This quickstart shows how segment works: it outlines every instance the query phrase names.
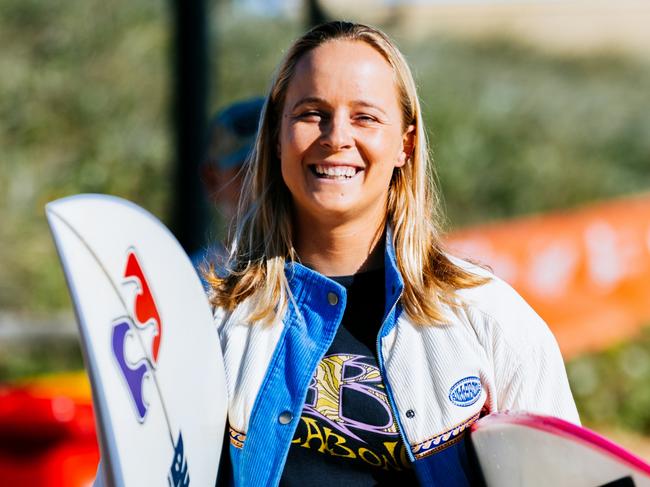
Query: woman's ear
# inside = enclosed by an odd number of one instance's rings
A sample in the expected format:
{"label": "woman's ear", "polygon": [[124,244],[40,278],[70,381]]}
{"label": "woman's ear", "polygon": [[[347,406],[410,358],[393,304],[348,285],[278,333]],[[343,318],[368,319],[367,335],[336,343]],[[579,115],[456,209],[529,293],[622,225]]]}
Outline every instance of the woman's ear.
{"label": "woman's ear", "polygon": [[402,146],[395,167],[400,167],[404,166],[411,157],[414,149],[415,129],[415,125],[411,124],[407,128],[403,136],[402,142]]}

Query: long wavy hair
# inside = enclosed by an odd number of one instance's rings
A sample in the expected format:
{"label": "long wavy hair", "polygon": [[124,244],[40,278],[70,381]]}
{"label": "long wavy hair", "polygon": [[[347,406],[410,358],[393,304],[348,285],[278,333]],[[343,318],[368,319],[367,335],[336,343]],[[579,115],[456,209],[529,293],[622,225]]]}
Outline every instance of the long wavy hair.
{"label": "long wavy hair", "polygon": [[280,122],[288,86],[295,72],[297,63],[306,53],[327,42],[341,40],[366,43],[379,52],[393,69],[401,108],[403,129],[412,124],[415,128],[412,154],[405,165],[395,169],[390,184],[387,206],[386,223],[391,226],[397,264],[404,281],[404,290],[401,300],[404,311],[417,324],[430,324],[444,321],[443,304],[455,307],[454,291],[483,284],[486,280],[460,268],[448,258],[441,243],[439,225],[441,218],[439,199],[434,184],[434,176],[415,83],[407,63],[395,44],[380,30],[363,24],[336,21],[323,24],[310,30],[290,46],[275,75],[263,109],[255,145],[246,165],[246,173],[238,213],[227,244],[229,254],[224,264],[225,272],[208,271],[207,279],[212,289],[211,300],[214,305],[231,310],[247,298],[255,296],[248,320],[271,321],[283,314],[288,302],[288,285],[285,275],[285,263],[299,260],[293,244],[292,211],[290,193],[283,180],[277,150]]}

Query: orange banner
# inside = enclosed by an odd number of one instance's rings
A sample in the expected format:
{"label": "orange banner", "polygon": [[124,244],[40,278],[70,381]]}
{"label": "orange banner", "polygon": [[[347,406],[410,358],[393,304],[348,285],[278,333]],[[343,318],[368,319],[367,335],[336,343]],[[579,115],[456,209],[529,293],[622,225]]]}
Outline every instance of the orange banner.
{"label": "orange banner", "polygon": [[650,194],[639,197],[612,201],[568,212],[550,214],[460,230],[449,235],[447,243],[454,254],[472,259],[488,266],[499,276],[511,284],[547,322],[557,338],[566,359],[583,352],[599,350],[635,334],[641,326],[650,324]]}

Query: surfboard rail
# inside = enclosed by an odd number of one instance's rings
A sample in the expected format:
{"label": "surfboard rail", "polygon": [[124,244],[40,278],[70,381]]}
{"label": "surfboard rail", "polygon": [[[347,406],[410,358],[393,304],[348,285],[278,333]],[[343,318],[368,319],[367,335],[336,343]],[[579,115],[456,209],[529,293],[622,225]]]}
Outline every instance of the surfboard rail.
{"label": "surfboard rail", "polygon": [[[637,486],[650,486],[650,464],[631,452],[592,430],[555,417],[523,412],[501,412],[488,415],[480,419],[471,426],[469,435],[487,486],[502,486],[519,485],[512,480],[525,481],[524,485],[551,485],[555,487],[572,486],[590,486],[594,487],[629,478]],[[544,480],[540,482],[538,477],[544,476]]]}

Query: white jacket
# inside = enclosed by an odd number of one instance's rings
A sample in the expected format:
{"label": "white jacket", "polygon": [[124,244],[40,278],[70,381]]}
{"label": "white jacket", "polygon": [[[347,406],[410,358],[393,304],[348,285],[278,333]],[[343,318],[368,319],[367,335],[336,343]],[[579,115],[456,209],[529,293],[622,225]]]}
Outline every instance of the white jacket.
{"label": "white jacket", "polygon": [[[456,292],[462,306],[456,310],[446,309],[446,324],[415,325],[401,309],[399,300],[403,286],[391,244],[386,245],[386,313],[378,338],[378,361],[394,415],[411,461],[421,481],[431,485],[467,485],[471,483],[463,432],[480,416],[496,411],[521,410],[560,417],[575,423],[579,420],[557,343],[545,323],[510,286],[484,269],[463,261],[455,262],[471,272],[491,279],[486,285]],[[269,325],[244,321],[251,303],[245,302],[232,312],[216,311],[215,318],[221,339],[229,398],[230,454],[233,471],[230,481],[236,485],[275,485],[279,481],[293,435],[302,410],[309,381],[335,334],[345,309],[345,288],[300,264],[288,264],[286,271],[293,298],[284,317]]]}

